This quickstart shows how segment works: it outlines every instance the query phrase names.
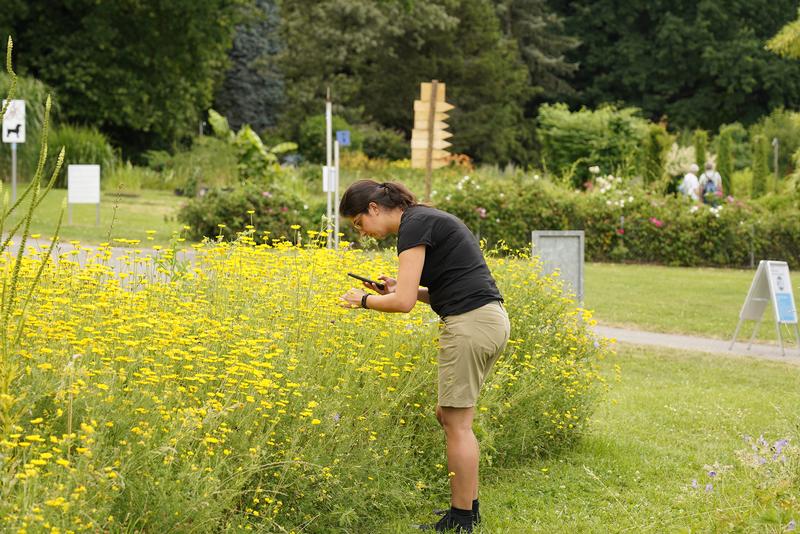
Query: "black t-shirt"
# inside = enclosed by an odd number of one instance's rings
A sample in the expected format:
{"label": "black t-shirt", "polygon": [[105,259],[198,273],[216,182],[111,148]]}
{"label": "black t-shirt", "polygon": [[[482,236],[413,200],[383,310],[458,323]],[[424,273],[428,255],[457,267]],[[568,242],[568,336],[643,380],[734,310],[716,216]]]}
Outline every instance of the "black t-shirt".
{"label": "black t-shirt", "polygon": [[402,216],[398,234],[397,254],[423,244],[427,247],[420,283],[429,289],[431,308],[442,317],[464,313],[478,308],[493,301],[504,301],[485,261],[477,239],[460,219],[448,213],[426,206],[413,206],[406,209]]}

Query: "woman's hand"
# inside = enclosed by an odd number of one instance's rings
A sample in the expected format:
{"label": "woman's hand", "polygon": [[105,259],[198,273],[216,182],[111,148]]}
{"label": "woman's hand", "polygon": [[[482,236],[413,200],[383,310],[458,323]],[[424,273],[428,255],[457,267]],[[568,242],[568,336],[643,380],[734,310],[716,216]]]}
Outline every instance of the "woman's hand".
{"label": "woman's hand", "polygon": [[381,289],[374,284],[364,282],[364,286],[374,291],[379,294],[384,295],[395,292],[397,285],[397,280],[393,278],[383,275],[377,278],[384,283],[385,289]]}
{"label": "woman's hand", "polygon": [[341,301],[340,306],[347,308],[361,308],[361,300],[363,295],[368,294],[364,291],[359,289],[349,289],[340,299]]}

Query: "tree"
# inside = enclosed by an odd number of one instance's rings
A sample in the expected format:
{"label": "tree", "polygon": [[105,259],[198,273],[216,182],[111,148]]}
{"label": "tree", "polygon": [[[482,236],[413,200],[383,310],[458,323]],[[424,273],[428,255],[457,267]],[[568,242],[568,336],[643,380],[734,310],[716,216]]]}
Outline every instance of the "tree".
{"label": "tree", "polygon": [[764,135],[758,134],[753,137],[753,158],[752,179],[751,196],[756,199],[766,193],[769,174],[769,166],[768,162],[769,156],[769,143],[767,139]]}
{"label": "tree", "polygon": [[214,88],[224,71],[235,25],[237,8],[244,0],[172,0],[168,2],[143,2],[139,0],[117,0],[113,2],[100,2],[93,0],[54,0],[50,2],[29,2],[21,10],[7,11],[0,21],[0,34],[13,33],[20,44],[20,70],[46,82],[54,88],[67,118],[74,122],[98,126],[127,151],[135,152],[155,146],[166,147],[195,132],[200,115],[210,106]]}
{"label": "tree", "polygon": [[696,130],[693,135],[693,144],[695,151],[695,161],[700,169],[704,169],[706,161],[706,150],[708,143],[708,133],[704,130]]}
{"label": "tree", "polygon": [[298,135],[297,128],[304,118],[322,112],[326,87],[331,86],[335,112],[352,123],[373,122],[408,134],[413,124],[413,100],[419,97],[419,83],[435,79],[445,82],[447,100],[457,106],[451,115],[454,149],[486,162],[504,162],[524,157],[523,141],[527,132],[523,124],[522,107],[529,94],[527,69],[521,62],[515,41],[503,37],[491,0],[436,0],[429,2],[346,0],[285,0],[282,4],[282,28],[286,46],[281,57],[287,83],[287,101],[283,121],[294,138]]}
{"label": "tree", "polygon": [[777,57],[764,49],[764,42],[796,13],[796,2],[788,0],[759,0],[647,2],[638,0],[550,0],[559,14],[565,15],[565,26],[571,33],[580,36],[583,43],[566,58],[581,61],[581,66],[572,83],[579,93],[578,103],[595,106],[603,102],[621,102],[641,108],[653,121],[666,113],[674,126],[691,128],[700,127],[716,131],[721,124],[737,121],[750,124],[779,105],[791,108],[800,106],[800,64]]}
{"label": "tree", "polygon": [[665,171],[667,154],[672,144],[672,138],[666,131],[664,127],[658,124],[649,124],[643,152],[643,174],[645,183],[650,184],[657,182],[663,178]]}
{"label": "tree", "polygon": [[783,57],[795,59],[800,59],[800,17],[797,19],[788,23],[767,43],[767,48],[773,52]]}
{"label": "tree", "polygon": [[720,131],[718,138],[717,157],[717,170],[720,174],[722,178],[723,190],[727,195],[733,195],[734,193],[732,186],[733,163],[732,156],[732,135],[730,129],[723,127]]}
{"label": "tree", "polygon": [[501,28],[506,38],[515,39],[523,62],[528,68],[531,83],[544,98],[553,100],[561,96],[575,94],[568,80],[578,69],[578,63],[565,60],[566,53],[576,48],[580,43],[579,39],[564,34],[564,19],[553,12],[544,0],[495,0],[495,7],[501,23]]}
{"label": "tree", "polygon": [[231,66],[227,72],[223,83],[217,92],[214,105],[225,115],[232,127],[237,130],[247,123],[259,132],[276,125],[284,99],[284,86],[282,76],[278,69],[276,59],[281,47],[278,9],[274,0],[254,0],[254,4],[242,12],[246,15],[243,22],[236,27],[236,34],[229,55]]}

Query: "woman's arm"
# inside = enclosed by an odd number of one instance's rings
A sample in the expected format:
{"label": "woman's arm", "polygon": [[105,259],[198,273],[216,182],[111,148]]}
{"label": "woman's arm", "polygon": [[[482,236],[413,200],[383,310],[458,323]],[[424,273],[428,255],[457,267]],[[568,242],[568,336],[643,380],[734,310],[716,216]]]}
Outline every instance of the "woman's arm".
{"label": "woman's arm", "polygon": [[428,288],[420,287],[418,290],[417,296],[417,300],[425,303],[430,304],[430,301],[429,292]]}
{"label": "woman's arm", "polygon": [[[427,290],[421,290],[419,286],[426,250],[425,245],[420,245],[404,251],[399,256],[399,262],[397,286],[394,292],[383,295],[376,295],[370,294],[367,300],[367,307],[378,311],[406,313],[412,310],[418,299],[427,298]],[[342,298],[354,307],[361,305],[361,298],[364,292],[351,290]]]}

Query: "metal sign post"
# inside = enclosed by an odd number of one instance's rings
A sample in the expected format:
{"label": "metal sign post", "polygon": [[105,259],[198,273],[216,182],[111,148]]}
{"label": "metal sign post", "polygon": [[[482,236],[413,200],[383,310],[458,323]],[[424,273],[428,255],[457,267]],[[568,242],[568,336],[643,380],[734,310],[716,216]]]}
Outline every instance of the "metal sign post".
{"label": "metal sign post", "polygon": [[[328,88],[326,98],[326,165],[328,169],[332,169],[332,104],[330,94],[330,88]],[[332,215],[332,189],[329,184],[327,191],[327,208],[326,214],[327,216],[326,223],[327,243],[326,241],[327,248],[331,248],[332,244],[332,227],[331,223]]]}
{"label": "metal sign post", "polygon": [[11,143],[12,161],[12,172],[11,176],[12,186],[12,203],[16,202],[17,176],[17,143],[13,142]]}
{"label": "metal sign post", "polygon": [[747,348],[750,349],[762,321],[763,315],[771,302],[775,318],[777,335],[783,356],[785,353],[781,329],[781,324],[794,325],[796,343],[800,346],[800,329],[798,325],[798,318],[790,280],[788,264],[782,261],[769,261],[761,260],[759,264],[739,316],[739,320],[728,350],[732,349],[744,320],[754,320],[756,323]]}
{"label": "metal sign post", "polygon": [[[25,100],[11,100],[2,121],[2,142],[11,144],[12,158],[12,202],[16,202],[17,162],[17,144],[26,142]],[[3,100],[3,106],[5,106],[7,101]]]}
{"label": "metal sign post", "polygon": [[340,144],[338,140],[334,142],[334,196],[335,200],[334,211],[334,246],[337,251],[339,246],[340,215],[338,210],[339,198],[339,181],[340,159]]}

